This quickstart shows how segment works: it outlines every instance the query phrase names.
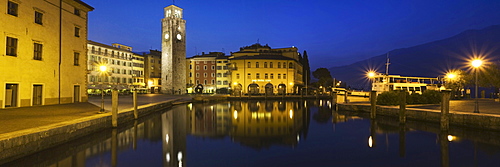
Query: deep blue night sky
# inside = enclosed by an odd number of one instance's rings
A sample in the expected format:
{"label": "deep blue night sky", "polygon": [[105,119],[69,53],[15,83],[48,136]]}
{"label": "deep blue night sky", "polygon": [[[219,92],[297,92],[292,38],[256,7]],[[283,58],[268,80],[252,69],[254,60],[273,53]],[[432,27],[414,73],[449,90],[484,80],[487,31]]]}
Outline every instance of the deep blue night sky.
{"label": "deep blue night sky", "polygon": [[[223,51],[227,54],[238,51],[240,47],[255,44],[258,40],[262,44],[269,44],[272,48],[288,47],[293,46],[298,47],[300,52],[307,50],[312,70],[321,67],[330,67],[348,64],[374,56],[380,55],[394,49],[409,47],[453,36],[468,29],[480,29],[492,25],[500,24],[500,0],[494,0],[383,0],[374,1],[366,0],[209,0],[176,0],[174,4],[184,9],[184,17],[186,21],[187,41],[187,58],[203,52]],[[151,49],[161,49],[161,20],[163,16],[163,8],[172,4],[172,0],[82,0],[95,8],[89,15],[89,39],[106,44],[119,43],[134,47],[134,51],[147,51]]]}

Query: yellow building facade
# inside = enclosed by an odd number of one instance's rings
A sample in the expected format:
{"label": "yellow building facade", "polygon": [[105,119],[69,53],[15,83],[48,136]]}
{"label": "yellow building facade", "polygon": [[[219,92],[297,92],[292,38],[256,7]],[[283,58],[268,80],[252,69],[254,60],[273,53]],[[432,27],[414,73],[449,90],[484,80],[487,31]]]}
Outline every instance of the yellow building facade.
{"label": "yellow building facade", "polygon": [[304,86],[303,79],[303,67],[299,59],[300,55],[296,47],[283,48],[273,49],[266,45],[264,46],[257,43],[253,45],[240,48],[240,51],[232,53],[232,55],[229,59],[229,69],[231,73],[231,77],[233,94],[237,95],[238,93],[247,94],[294,94],[299,93],[300,88]]}
{"label": "yellow building facade", "polygon": [[[120,93],[125,93],[130,92],[133,87],[134,89],[133,72],[133,56],[132,47],[120,44],[114,43],[111,46],[93,41],[88,40],[88,71],[88,93],[100,95],[102,89],[109,93],[112,89],[116,89],[120,91]],[[100,66],[106,66],[106,71],[104,72],[100,71]]]}
{"label": "yellow building facade", "polygon": [[94,10],[91,6],[79,0],[21,0],[7,0],[0,2],[0,29],[1,33],[0,44],[0,108],[58,104],[87,101],[86,59],[87,27],[87,20],[88,12]]}

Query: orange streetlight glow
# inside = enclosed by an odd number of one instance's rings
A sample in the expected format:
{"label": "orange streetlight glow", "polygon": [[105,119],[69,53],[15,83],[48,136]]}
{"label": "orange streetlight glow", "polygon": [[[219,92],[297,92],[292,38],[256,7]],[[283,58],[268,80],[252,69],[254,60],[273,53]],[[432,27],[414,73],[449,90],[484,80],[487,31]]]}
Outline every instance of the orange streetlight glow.
{"label": "orange streetlight glow", "polygon": [[107,71],[107,67],[103,65],[101,65],[100,67],[99,65],[99,70],[102,72],[106,72]]}
{"label": "orange streetlight glow", "polygon": [[476,68],[480,67],[482,65],[483,61],[478,59],[476,59],[472,61],[472,66]]}

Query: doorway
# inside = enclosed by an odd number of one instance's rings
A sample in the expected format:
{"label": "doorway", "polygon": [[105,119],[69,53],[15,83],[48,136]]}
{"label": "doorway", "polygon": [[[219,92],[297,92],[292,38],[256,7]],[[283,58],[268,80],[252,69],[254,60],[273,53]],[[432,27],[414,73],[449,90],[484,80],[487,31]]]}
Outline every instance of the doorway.
{"label": "doorway", "polygon": [[6,84],[5,97],[5,107],[17,107],[18,95],[18,84]]}
{"label": "doorway", "polygon": [[33,99],[32,97],[33,101],[32,104],[33,106],[42,105],[42,87],[43,89],[42,85],[33,85]]}
{"label": "doorway", "polygon": [[74,101],[73,101],[74,103],[79,102],[80,102],[80,86],[78,85],[74,85],[74,98],[73,96]]}

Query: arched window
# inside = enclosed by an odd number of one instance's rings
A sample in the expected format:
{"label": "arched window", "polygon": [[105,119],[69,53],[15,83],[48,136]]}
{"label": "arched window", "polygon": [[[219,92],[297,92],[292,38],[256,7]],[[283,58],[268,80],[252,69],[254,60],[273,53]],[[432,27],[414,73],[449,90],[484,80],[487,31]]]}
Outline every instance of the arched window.
{"label": "arched window", "polygon": [[289,68],[293,68],[293,63],[290,62],[289,64]]}

